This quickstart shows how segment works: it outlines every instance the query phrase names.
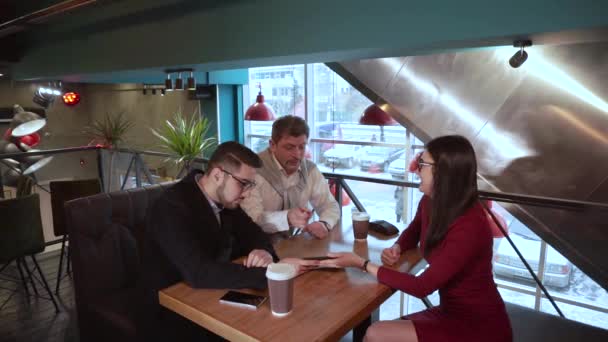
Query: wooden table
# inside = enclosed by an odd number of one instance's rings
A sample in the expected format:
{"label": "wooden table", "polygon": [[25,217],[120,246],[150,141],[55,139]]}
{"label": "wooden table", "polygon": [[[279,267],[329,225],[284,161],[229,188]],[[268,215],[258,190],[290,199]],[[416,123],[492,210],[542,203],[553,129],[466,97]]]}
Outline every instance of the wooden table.
{"label": "wooden table", "polygon": [[[159,292],[160,304],[207,329],[231,341],[336,341],[362,322],[369,324],[369,317],[387,299],[394,293],[392,289],[377,282],[374,277],[357,269],[319,269],[304,274],[295,279],[293,312],[284,317],[276,317],[271,314],[268,300],[258,310],[251,310],[220,303],[219,299],[227,290],[194,289],[183,283],[179,283]],[[346,229],[335,228],[329,237],[320,241],[307,234],[301,234],[290,239],[278,242],[275,246],[277,253],[280,257],[301,257],[325,255],[329,251],[352,251],[375,262],[379,262],[382,249],[392,245],[397,237],[387,238],[371,234],[365,242],[354,241],[352,227],[347,225]],[[402,271],[408,272],[421,259],[417,249],[405,252],[398,267]],[[264,291],[240,290],[246,292],[261,294],[268,294]]]}

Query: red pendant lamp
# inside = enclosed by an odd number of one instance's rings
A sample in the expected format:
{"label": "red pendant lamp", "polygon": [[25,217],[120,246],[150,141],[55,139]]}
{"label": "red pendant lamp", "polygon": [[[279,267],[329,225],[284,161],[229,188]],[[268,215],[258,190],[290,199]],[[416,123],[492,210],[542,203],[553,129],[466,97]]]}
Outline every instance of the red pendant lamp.
{"label": "red pendant lamp", "polygon": [[272,109],[272,108],[264,103],[264,97],[262,93],[261,84],[258,85],[260,90],[256,98],[256,103],[252,104],[247,110],[245,116],[245,120],[252,121],[272,121],[276,118]]}
{"label": "red pendant lamp", "polygon": [[393,125],[399,124],[379,106],[374,103],[366,108],[364,112],[359,121],[359,124],[366,125],[376,125],[380,126]]}
{"label": "red pendant lamp", "polygon": [[385,141],[384,130],[384,126],[391,125],[397,125],[398,123],[379,106],[374,103],[366,108],[364,112],[359,121],[359,124],[366,125],[375,125],[380,126],[380,133],[381,131],[380,139],[381,143]]}

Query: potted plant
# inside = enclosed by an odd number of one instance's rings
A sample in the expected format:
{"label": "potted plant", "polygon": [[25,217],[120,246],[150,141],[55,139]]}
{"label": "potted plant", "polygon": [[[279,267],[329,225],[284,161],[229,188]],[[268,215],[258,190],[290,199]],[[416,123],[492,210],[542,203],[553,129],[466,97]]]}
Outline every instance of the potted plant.
{"label": "potted plant", "polygon": [[124,116],[124,112],[120,112],[119,114],[113,115],[106,113],[102,120],[95,120],[91,126],[87,127],[87,133],[93,140],[88,144],[98,144],[108,148],[116,148],[124,142],[126,132],[133,127],[133,122]]}
{"label": "potted plant", "polygon": [[106,113],[102,120],[95,120],[91,126],[87,127],[85,131],[92,139],[89,145],[100,145],[108,149],[110,155],[108,179],[106,190],[110,191],[113,177],[113,165],[115,157],[114,149],[120,147],[125,141],[125,136],[128,130],[132,128],[134,124],[133,121],[125,117],[124,112],[120,112],[120,113],[113,115]]}
{"label": "potted plant", "polygon": [[178,175],[178,179],[183,174],[191,170],[193,160],[198,157],[203,157],[204,152],[216,145],[216,139],[211,137],[206,137],[209,130],[209,122],[207,118],[202,118],[196,112],[189,118],[185,118],[179,110],[175,115],[172,121],[167,120],[159,131],[151,129],[152,133],[160,139],[161,147],[170,153],[175,155],[174,162],[182,167]]}

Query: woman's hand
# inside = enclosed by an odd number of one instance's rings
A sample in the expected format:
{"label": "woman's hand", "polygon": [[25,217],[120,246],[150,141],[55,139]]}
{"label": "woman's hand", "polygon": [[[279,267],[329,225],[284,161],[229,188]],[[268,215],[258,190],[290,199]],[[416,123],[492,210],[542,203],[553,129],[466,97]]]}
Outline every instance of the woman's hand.
{"label": "woman's hand", "polygon": [[320,262],[320,266],[329,267],[339,268],[350,267],[356,267],[361,268],[365,260],[359,256],[353,253],[348,252],[344,253],[328,253],[327,256],[333,259],[329,259],[323,260]]}
{"label": "woman's hand", "polygon": [[284,258],[279,261],[281,263],[286,263],[294,265],[296,268],[296,276],[297,276],[310,270],[317,268],[319,265],[319,261],[317,260],[306,260],[299,258]]}
{"label": "woman's hand", "polygon": [[401,250],[400,245],[396,244],[392,246],[392,247],[384,249],[381,255],[381,259],[384,264],[391,266],[395,264],[399,259],[401,255]]}

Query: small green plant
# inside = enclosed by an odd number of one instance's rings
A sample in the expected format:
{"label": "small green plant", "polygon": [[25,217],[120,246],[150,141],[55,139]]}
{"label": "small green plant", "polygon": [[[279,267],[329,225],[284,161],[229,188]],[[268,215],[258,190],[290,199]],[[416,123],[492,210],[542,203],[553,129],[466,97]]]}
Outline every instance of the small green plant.
{"label": "small green plant", "polygon": [[209,122],[206,118],[202,118],[195,112],[189,119],[184,117],[179,110],[175,115],[172,121],[167,120],[159,131],[151,129],[152,133],[160,139],[162,148],[177,156],[175,160],[176,164],[183,164],[184,169],[189,171],[193,160],[198,157],[202,157],[204,152],[214,146],[216,142],[216,138],[206,137],[209,129]]}
{"label": "small green plant", "polygon": [[115,115],[105,114],[104,118],[100,120],[95,120],[91,126],[87,128],[87,133],[93,139],[90,144],[100,144],[110,148],[115,148],[119,145],[124,142],[126,132],[135,125],[131,120],[125,117],[123,112],[122,112]]}
{"label": "small green plant", "polygon": [[108,176],[107,181],[106,191],[111,191],[113,184],[113,176],[115,171],[113,167],[115,157],[114,148],[118,148],[121,144],[125,142],[125,135],[127,131],[133,127],[134,123],[129,119],[125,117],[124,112],[120,112],[120,113],[113,115],[106,113],[102,120],[94,120],[93,124],[85,129],[85,133],[92,139],[89,145],[94,145],[98,144],[108,149],[110,156],[108,170],[106,171]]}

